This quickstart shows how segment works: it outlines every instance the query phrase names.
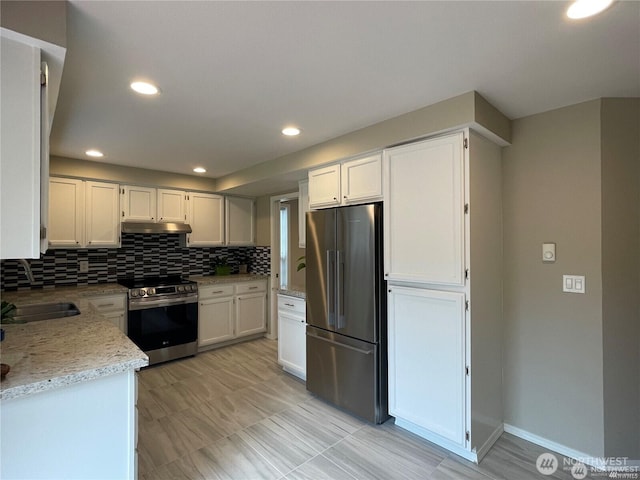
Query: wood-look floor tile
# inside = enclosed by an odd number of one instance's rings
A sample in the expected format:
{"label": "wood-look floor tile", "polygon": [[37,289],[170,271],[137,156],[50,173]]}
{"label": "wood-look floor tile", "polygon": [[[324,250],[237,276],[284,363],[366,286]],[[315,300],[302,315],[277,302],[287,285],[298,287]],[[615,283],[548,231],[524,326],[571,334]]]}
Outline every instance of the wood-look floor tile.
{"label": "wood-look floor tile", "polygon": [[418,479],[427,478],[436,468],[444,458],[441,453],[431,448],[425,441],[421,441],[406,435],[402,432],[391,429],[367,425],[323,453],[328,458],[356,478],[385,480],[392,479]]}
{"label": "wood-look floor tile", "polygon": [[313,397],[298,405],[299,407],[307,411],[309,415],[322,421],[334,424],[336,427],[346,431],[349,433],[353,433],[368,424],[362,420],[333,406],[321,399]]}
{"label": "wood-look floor tile", "polygon": [[286,409],[279,413],[270,417],[269,420],[292,432],[302,440],[318,451],[322,451],[340,441],[354,431],[350,424],[340,421],[340,419],[330,414],[323,415],[317,410],[304,403],[295,407]]}
{"label": "wood-look floor tile", "polygon": [[536,467],[536,461],[539,454],[537,451],[541,453],[548,451],[534,445],[528,454],[517,448],[514,448],[514,444],[501,438],[487,454],[479,465],[470,468],[476,468],[481,472],[498,480],[510,480],[514,478],[525,480],[536,480],[551,479],[574,480],[570,472],[562,469],[563,458],[560,454],[555,454],[559,461],[560,467],[553,475],[549,476],[541,474]]}
{"label": "wood-look floor tile", "polygon": [[244,428],[237,420],[240,415],[237,411],[235,405],[227,400],[223,397],[197,405],[192,409],[199,415],[207,420],[223,437],[228,436]]}
{"label": "wood-look floor tile", "polygon": [[199,416],[199,411],[192,409],[188,409],[158,420],[158,422],[162,429],[172,441],[175,448],[181,456],[185,454],[201,448],[225,437],[208,418]]}
{"label": "wood-look floor tile", "polygon": [[286,474],[320,453],[320,451],[311,447],[295,435],[295,433],[288,429],[282,424],[275,422],[272,418],[268,418],[237,433],[238,436],[275,466],[282,474]]}
{"label": "wood-look floor tile", "polygon": [[137,405],[139,416],[147,420],[152,420],[163,417],[172,412],[167,407],[157,402],[152,394],[146,390],[139,390],[138,394]]}
{"label": "wood-look floor tile", "polygon": [[445,458],[437,467],[435,471],[430,475],[429,480],[494,480],[492,477],[482,472],[467,465],[468,462],[463,463],[452,458]]}
{"label": "wood-look floor tile", "polygon": [[358,480],[322,455],[318,455],[291,472],[285,477],[285,480]]}
{"label": "wood-look floor tile", "polygon": [[157,480],[254,480],[271,480],[282,476],[265,458],[260,455],[243,440],[235,434],[213,444],[191,453],[157,469],[155,472]]}
{"label": "wood-look floor tile", "polygon": [[149,390],[148,393],[159,407],[169,413],[173,413],[181,411],[196,405],[198,402],[197,398],[187,394],[186,395],[184,390],[177,389],[172,385],[166,385]]}

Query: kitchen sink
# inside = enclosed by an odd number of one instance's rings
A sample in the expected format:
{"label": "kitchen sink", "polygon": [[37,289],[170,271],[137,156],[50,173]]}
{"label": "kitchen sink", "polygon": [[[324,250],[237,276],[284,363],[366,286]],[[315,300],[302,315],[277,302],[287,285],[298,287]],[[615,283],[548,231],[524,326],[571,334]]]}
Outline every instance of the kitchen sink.
{"label": "kitchen sink", "polygon": [[74,303],[66,302],[68,303],[57,303],[37,304],[20,306],[16,307],[13,317],[16,322],[29,322],[53,319],[62,318],[72,316],[79,315],[80,311]]}

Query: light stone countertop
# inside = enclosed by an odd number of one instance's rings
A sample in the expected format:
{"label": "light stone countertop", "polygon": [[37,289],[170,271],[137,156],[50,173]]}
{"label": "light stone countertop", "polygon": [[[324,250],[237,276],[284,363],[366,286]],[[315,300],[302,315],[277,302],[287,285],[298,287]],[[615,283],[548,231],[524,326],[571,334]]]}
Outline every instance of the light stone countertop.
{"label": "light stone countertop", "polygon": [[1,343],[0,360],[12,369],[0,384],[0,399],[4,401],[83,382],[97,378],[141,368],[148,365],[148,358],[124,333],[98,313],[91,311],[87,299],[94,296],[125,293],[127,289],[116,284],[104,284],[85,287],[66,287],[15,292],[1,292],[2,299],[18,305],[71,301],[79,307],[81,314],[76,316],[21,324],[1,325],[5,332],[5,340]]}
{"label": "light stone countertop", "polygon": [[294,287],[291,288],[293,289],[285,288],[278,289],[278,293],[284,295],[297,298],[304,299],[306,300],[306,292],[300,290],[294,289]]}
{"label": "light stone countertop", "polygon": [[269,280],[269,276],[265,275],[251,274],[232,274],[230,275],[222,275],[188,276],[189,280],[197,282],[199,286],[203,286],[215,284],[234,283],[239,283],[249,281]]}

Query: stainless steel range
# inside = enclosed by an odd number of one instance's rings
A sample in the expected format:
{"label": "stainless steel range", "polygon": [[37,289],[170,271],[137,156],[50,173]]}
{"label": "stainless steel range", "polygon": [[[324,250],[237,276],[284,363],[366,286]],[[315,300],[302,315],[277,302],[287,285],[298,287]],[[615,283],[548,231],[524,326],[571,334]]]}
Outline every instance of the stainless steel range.
{"label": "stainless steel range", "polygon": [[128,289],[128,335],[133,342],[148,355],[150,365],[197,354],[198,322],[198,292],[197,283],[178,276],[166,277],[124,278],[117,281]]}

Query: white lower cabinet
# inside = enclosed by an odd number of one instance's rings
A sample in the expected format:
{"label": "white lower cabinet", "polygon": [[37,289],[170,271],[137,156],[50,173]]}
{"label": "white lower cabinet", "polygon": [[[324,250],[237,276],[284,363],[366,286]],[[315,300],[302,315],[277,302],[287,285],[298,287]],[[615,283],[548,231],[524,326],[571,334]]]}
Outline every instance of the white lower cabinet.
{"label": "white lower cabinet", "polygon": [[282,366],[284,370],[305,380],[306,378],[306,324],[305,301],[302,299],[286,295],[278,294],[278,363]]}
{"label": "white lower cabinet", "polygon": [[419,428],[461,447],[465,446],[466,421],[465,326],[465,297],[462,293],[393,286],[389,288],[388,304],[389,366],[389,413],[413,429]]}
{"label": "white lower cabinet", "polygon": [[222,286],[213,286],[203,287],[199,289],[199,320],[198,343],[198,347],[205,347],[217,343],[233,339],[234,337],[234,285],[226,285]]}
{"label": "white lower cabinet", "polygon": [[125,294],[118,294],[116,295],[98,296],[89,298],[88,302],[92,310],[99,313],[104,317],[111,321],[115,325],[124,333],[127,334],[127,309],[126,305],[127,301]]}
{"label": "white lower cabinet", "polygon": [[261,333],[266,331],[266,307],[267,303],[266,288],[266,282],[253,282],[249,284],[242,284],[236,285],[236,336],[238,337]]}
{"label": "white lower cabinet", "polygon": [[256,280],[250,282],[207,285],[199,287],[199,319],[198,346],[200,349],[246,336],[262,333],[266,331],[267,293],[267,280]]}

